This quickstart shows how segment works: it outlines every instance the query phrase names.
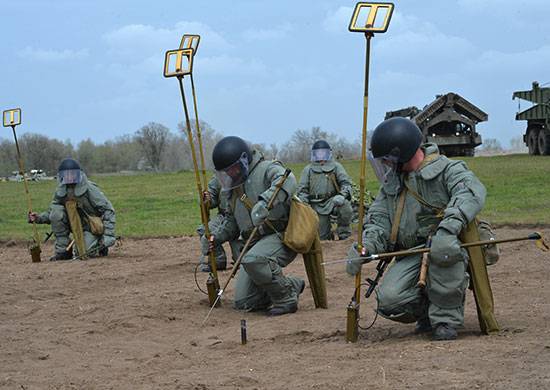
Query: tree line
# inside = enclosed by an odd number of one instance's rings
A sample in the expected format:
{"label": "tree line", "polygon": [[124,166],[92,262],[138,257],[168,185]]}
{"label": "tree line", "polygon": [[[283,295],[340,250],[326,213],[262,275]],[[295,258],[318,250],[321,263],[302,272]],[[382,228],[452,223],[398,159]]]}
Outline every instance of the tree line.
{"label": "tree line", "polygon": [[[20,136],[18,140],[26,170],[42,169],[49,175],[54,175],[61,160],[68,157],[74,158],[79,161],[82,167],[88,174],[121,172],[126,171],[175,171],[192,169],[193,165],[186,129],[182,123],[177,124],[177,133],[162,124],[152,122],[143,126],[133,134],[124,135],[102,143],[96,143],[90,137],[74,145],[68,140],[62,141],[39,134],[27,133]],[[351,142],[334,133],[325,131],[318,127],[314,127],[309,130],[296,130],[289,140],[281,144],[272,143],[268,145],[254,142],[251,146],[262,151],[267,158],[277,159],[287,162],[309,161],[311,146],[316,140],[325,139],[331,144],[335,158],[352,159],[360,157],[360,141]],[[13,140],[0,138],[0,176],[9,176],[14,171],[18,170],[16,149]],[[199,124],[207,168],[212,168],[210,157],[214,146],[224,136],[202,120]],[[193,140],[197,141],[195,125],[192,121]],[[198,144],[194,145],[198,154]]]}

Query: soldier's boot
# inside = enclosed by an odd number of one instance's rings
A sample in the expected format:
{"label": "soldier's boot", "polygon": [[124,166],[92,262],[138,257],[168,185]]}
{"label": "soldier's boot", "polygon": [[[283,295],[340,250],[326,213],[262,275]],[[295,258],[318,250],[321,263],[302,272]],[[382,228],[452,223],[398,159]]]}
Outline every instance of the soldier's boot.
{"label": "soldier's boot", "polygon": [[[217,270],[222,271],[227,269],[227,260],[224,248],[221,244],[216,245],[214,250],[216,261],[216,266]],[[200,262],[201,263],[200,270],[202,272],[211,272],[211,268],[209,262],[209,256],[202,256]]]}
{"label": "soldier's boot", "polygon": [[432,327],[430,322],[429,317],[426,316],[417,320],[414,333],[416,334],[420,334],[427,333],[432,331]]}
{"label": "soldier's boot", "polygon": [[49,261],[54,261],[71,260],[73,257],[72,250],[68,251],[58,252],[55,252],[57,253],[53,256],[49,258]]}
{"label": "soldier's boot", "polygon": [[296,312],[298,308],[298,297],[303,291],[306,283],[300,279],[292,277],[274,276],[274,277],[271,283],[261,286],[267,293],[271,299],[272,305],[268,311],[268,316],[277,316]]}
{"label": "soldier's boot", "polygon": [[351,229],[349,225],[347,226],[338,226],[336,231],[338,236],[339,241],[340,240],[344,240],[350,237],[351,235]]}
{"label": "soldier's boot", "polygon": [[435,326],[434,332],[433,330],[432,340],[435,341],[440,341],[455,340],[457,337],[457,333],[456,329],[449,325],[445,323],[440,323]]}

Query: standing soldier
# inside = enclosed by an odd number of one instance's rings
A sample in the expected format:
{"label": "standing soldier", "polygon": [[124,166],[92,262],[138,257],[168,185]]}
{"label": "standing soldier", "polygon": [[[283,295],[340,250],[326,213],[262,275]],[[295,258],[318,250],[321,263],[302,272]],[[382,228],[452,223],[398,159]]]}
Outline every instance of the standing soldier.
{"label": "standing soldier", "polygon": [[[457,337],[457,329],[463,325],[465,292],[469,282],[467,270],[469,257],[467,251],[460,247],[459,233],[476,217],[484,205],[486,193],[485,187],[462,161],[453,161],[439,154],[437,145],[430,143],[421,145],[423,136],[415,123],[406,118],[396,117],[382,122],[374,131],[371,142],[372,165],[382,185],[376,199],[370,207],[364,223],[363,246],[363,255],[403,250],[426,244],[431,236],[431,247],[429,255],[429,268],[425,290],[417,287],[421,265],[421,255],[417,254],[399,258],[390,265],[377,291],[378,313],[386,318],[403,323],[417,322],[416,333],[433,332],[433,340],[451,340]],[[361,268],[362,261],[352,246],[346,272],[355,275]]]}
{"label": "standing soldier", "polygon": [[[217,208],[218,212],[217,216],[209,220],[209,232],[215,232],[219,229],[224,229],[222,227],[226,220],[226,214],[229,212],[228,207],[228,201],[225,193],[222,193],[220,183],[214,175],[209,182],[207,191],[204,192],[203,199],[209,209]],[[201,259],[201,272],[210,272],[211,270],[208,261],[208,241],[204,234],[204,228],[202,224],[197,230],[201,238],[201,247],[203,255]],[[214,248],[217,270],[225,270],[227,267],[227,257],[224,249],[222,243],[217,243]],[[239,233],[229,239],[229,243],[231,250],[232,258],[234,262],[237,260],[243,245],[242,240],[239,239]]]}
{"label": "standing soldier", "polygon": [[344,168],[339,162],[333,161],[330,145],[324,140],[319,140],[313,144],[311,152],[311,163],[306,166],[302,172],[297,196],[303,201],[310,204],[319,216],[319,231],[321,240],[334,240],[331,223],[331,216],[336,217],[337,225],[336,232],[339,240],[344,240],[351,235],[352,208],[350,203],[352,190],[351,180]]}
{"label": "standing soldier", "polygon": [[72,232],[67,206],[69,202],[76,204],[76,210],[81,223],[85,247],[85,253],[78,253],[80,257],[91,256],[107,256],[108,248],[115,243],[115,212],[111,203],[94,183],[88,180],[86,175],[81,169],[77,161],[69,158],[62,161],[58,169],[58,179],[59,183],[48,211],[39,214],[35,213],[29,213],[28,218],[29,223],[50,224],[56,239],[55,246],[55,255],[50,258],[51,261],[60,260],[68,260],[73,258],[70,234],[73,233],[73,240],[76,232]]}
{"label": "standing soldier", "polygon": [[285,246],[282,241],[284,232],[288,223],[291,196],[296,191],[296,178],[290,174],[275,198],[269,210],[267,206],[285,172],[284,166],[279,161],[266,161],[258,150],[251,151],[245,141],[236,136],[225,137],[216,144],[212,156],[217,178],[220,182],[223,192],[227,193],[229,212],[225,223],[210,237],[211,246],[231,239],[239,234],[247,240],[256,226],[258,232],[248,250],[242,259],[242,266],[237,275],[234,304],[236,309],[253,311],[258,310],[268,310],[268,314],[273,316],[296,312],[298,305],[298,296],[303,291],[305,283],[302,279],[283,275],[282,269],[295,259],[296,253]]}

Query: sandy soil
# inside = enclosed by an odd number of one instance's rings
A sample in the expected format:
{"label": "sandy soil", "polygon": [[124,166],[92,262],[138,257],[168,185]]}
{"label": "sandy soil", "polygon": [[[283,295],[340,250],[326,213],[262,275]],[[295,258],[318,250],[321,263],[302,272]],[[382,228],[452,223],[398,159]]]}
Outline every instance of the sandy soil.
{"label": "sandy soil", "polygon": [[[268,318],[259,313],[242,313],[231,309],[232,289],[228,290],[221,308],[215,309],[206,326],[200,325],[208,310],[207,300],[194,283],[193,272],[198,255],[197,238],[126,240],[108,258],[83,261],[32,264],[23,244],[0,243],[0,389],[364,389],[368,388],[529,389],[550,388],[550,292],[549,285],[550,255],[538,251],[532,243],[503,244],[501,262],[490,268],[498,318],[502,331],[496,336],[480,336],[472,294],[468,294],[466,322],[456,342],[431,342],[427,336],[413,335],[413,327],[379,319],[371,330],[362,333],[359,343],[347,344],[344,339],[346,306],[353,291],[353,281],[345,274],[343,265],[327,267],[329,310],[315,310],[309,288],[303,293],[297,314]],[[343,257],[350,241],[324,244],[326,260]],[[240,321],[247,319],[249,343],[243,347],[240,342]],[[499,238],[528,234],[526,229],[503,229],[498,230]],[[286,269],[293,274],[306,275],[300,257]],[[363,303],[362,316],[372,320],[372,307]],[[373,273],[373,264],[364,269],[365,277]],[[44,249],[44,260],[52,251],[51,244]],[[220,274],[223,282],[229,276],[227,271]],[[200,273],[200,283],[204,285],[205,275]]]}

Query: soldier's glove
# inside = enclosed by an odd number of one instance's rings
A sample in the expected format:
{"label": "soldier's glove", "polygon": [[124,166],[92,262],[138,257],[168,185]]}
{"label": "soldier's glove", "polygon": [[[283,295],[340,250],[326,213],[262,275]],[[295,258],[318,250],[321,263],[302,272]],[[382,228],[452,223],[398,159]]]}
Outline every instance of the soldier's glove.
{"label": "soldier's glove", "polygon": [[436,233],[432,238],[430,250],[430,261],[431,261],[440,266],[450,266],[455,264],[459,261],[465,260],[464,259],[461,246],[457,236],[443,228],[439,228]]}
{"label": "soldier's glove", "polygon": [[28,223],[38,223],[38,219],[39,217],[37,213],[33,212],[29,212],[28,215]]}
{"label": "soldier's glove", "polygon": [[360,272],[363,262],[364,264],[365,258],[369,255],[364,246],[360,254],[357,247],[357,243],[353,243],[348,252],[348,260],[346,263],[346,272],[353,276]]}
{"label": "soldier's glove", "polygon": [[269,213],[266,202],[262,200],[259,200],[254,206],[251,211],[251,217],[253,225],[257,227],[261,225],[266,219]]}
{"label": "soldier's glove", "polygon": [[114,245],[116,241],[116,239],[114,236],[108,235],[104,235],[103,238],[103,246],[106,247],[110,247]]}
{"label": "soldier's glove", "polygon": [[336,207],[340,207],[344,205],[345,201],[345,197],[339,194],[333,197],[333,203]]}

